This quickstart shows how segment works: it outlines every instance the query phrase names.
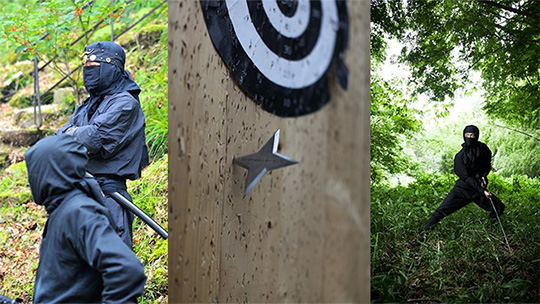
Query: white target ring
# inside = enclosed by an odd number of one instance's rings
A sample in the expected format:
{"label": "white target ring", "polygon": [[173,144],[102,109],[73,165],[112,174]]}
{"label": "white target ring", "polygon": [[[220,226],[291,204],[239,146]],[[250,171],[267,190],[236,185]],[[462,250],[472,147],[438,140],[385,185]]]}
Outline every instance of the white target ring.
{"label": "white target ring", "polygon": [[309,0],[298,0],[298,6],[295,13],[292,17],[285,16],[281,11],[276,0],[262,0],[264,10],[272,26],[282,35],[289,38],[296,38],[302,35],[308,27],[310,15],[310,4]]}
{"label": "white target ring", "polygon": [[[307,87],[318,81],[326,72],[332,60],[339,24],[338,12],[335,1],[321,0],[322,17],[319,34],[316,44],[308,55],[298,60],[289,60],[279,56],[272,51],[258,34],[250,15],[247,0],[225,0],[229,17],[238,40],[246,54],[263,75],[276,84],[286,88],[299,89]],[[304,18],[306,5],[303,0],[299,1],[297,11],[293,17],[288,17],[282,14],[277,6],[276,0],[268,0],[264,2],[265,11],[274,28],[284,36],[294,36],[302,33],[306,29],[292,29],[296,26],[289,26],[292,30],[283,29],[289,24],[297,24],[293,22],[303,22]],[[308,11],[309,13],[309,4],[307,4]]]}

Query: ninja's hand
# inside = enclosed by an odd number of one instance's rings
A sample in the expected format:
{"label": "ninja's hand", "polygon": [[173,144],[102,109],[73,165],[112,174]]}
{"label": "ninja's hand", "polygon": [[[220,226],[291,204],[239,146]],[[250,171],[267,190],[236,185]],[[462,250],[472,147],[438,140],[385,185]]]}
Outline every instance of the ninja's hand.
{"label": "ninja's hand", "polygon": [[68,128],[65,132],[67,134],[71,136],[73,136],[74,131],[78,128],[76,126],[72,126]]}
{"label": "ninja's hand", "polygon": [[486,198],[489,198],[487,199],[491,198],[492,194],[490,192],[486,191],[484,191],[484,196],[485,194]]}
{"label": "ninja's hand", "polygon": [[487,182],[485,178],[486,177],[482,177],[481,182],[481,186],[482,188],[486,188],[487,186]]}

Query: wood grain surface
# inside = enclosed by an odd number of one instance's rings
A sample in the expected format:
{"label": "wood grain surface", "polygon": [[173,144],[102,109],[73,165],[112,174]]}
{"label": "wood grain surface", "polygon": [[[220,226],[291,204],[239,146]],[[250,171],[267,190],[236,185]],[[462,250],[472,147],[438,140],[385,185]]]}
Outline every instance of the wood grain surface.
{"label": "wood grain surface", "polygon": [[[333,79],[331,87],[331,103],[318,112],[296,118],[280,118],[264,111],[240,90],[212,44],[202,14],[199,1],[185,1],[171,0],[169,7],[169,303],[204,302],[346,302],[369,303],[369,92],[369,1],[349,1],[350,41],[346,61],[349,71],[349,88],[345,92]],[[258,151],[277,129],[281,130],[279,152],[300,162],[300,164],[269,172],[247,196],[243,197],[247,171],[233,164],[233,158]]]}

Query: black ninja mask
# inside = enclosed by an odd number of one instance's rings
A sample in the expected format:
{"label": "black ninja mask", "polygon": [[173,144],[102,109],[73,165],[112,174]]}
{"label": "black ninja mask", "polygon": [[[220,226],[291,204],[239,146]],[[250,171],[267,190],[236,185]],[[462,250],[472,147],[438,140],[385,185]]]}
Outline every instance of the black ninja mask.
{"label": "black ninja mask", "polygon": [[107,63],[100,63],[100,66],[83,66],[83,80],[85,87],[91,96],[101,96],[111,94],[115,92],[120,83],[124,76],[124,73],[117,66]]}
{"label": "black ninja mask", "polygon": [[113,42],[107,41],[93,43],[87,46],[83,55],[83,63],[93,62],[97,65],[83,66],[83,80],[85,87],[93,98],[97,98],[125,91],[129,92],[137,99],[140,92],[140,88],[133,80],[128,72],[124,70],[126,56],[121,46]]}
{"label": "black ninja mask", "polygon": [[478,142],[479,134],[479,130],[476,126],[472,125],[467,125],[463,131],[463,133],[464,143],[466,147],[470,147],[475,146]]}
{"label": "black ninja mask", "polygon": [[83,69],[83,79],[84,85],[87,91],[91,94],[96,91],[99,87],[100,73],[100,66],[84,66]]}

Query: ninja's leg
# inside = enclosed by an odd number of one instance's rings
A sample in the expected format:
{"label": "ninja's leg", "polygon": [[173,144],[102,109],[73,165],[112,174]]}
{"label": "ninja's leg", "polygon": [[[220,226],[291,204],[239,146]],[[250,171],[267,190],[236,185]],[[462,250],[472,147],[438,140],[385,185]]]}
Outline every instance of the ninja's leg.
{"label": "ninja's leg", "polygon": [[[487,211],[490,211],[490,218],[496,218],[497,214],[501,215],[504,214],[505,206],[499,198],[492,194],[491,199],[491,200],[485,197],[486,196],[481,196],[477,199],[473,200],[478,206]],[[495,209],[493,209],[492,202],[495,207]],[[495,215],[495,211],[496,210],[497,213]]]}
{"label": "ninja's leg", "polygon": [[424,228],[424,230],[428,230],[432,228],[432,226],[436,224],[440,221],[445,217],[457,211],[468,204],[471,200],[461,197],[454,187],[448,194],[440,205],[431,216]]}
{"label": "ninja's leg", "polygon": [[[123,207],[110,196],[106,194],[105,204],[111,212],[113,217],[116,231],[121,238],[128,247],[132,248],[132,226],[134,215]],[[131,198],[128,193],[124,190],[120,190],[119,193],[131,201]]]}

